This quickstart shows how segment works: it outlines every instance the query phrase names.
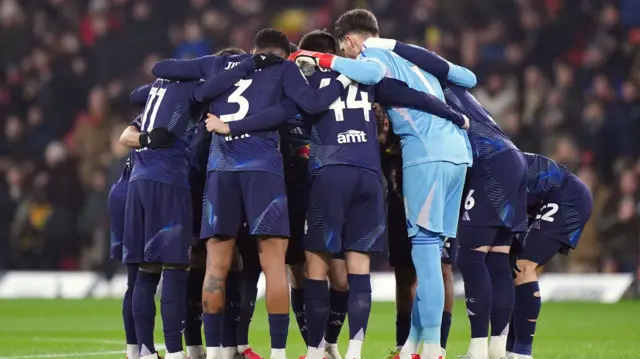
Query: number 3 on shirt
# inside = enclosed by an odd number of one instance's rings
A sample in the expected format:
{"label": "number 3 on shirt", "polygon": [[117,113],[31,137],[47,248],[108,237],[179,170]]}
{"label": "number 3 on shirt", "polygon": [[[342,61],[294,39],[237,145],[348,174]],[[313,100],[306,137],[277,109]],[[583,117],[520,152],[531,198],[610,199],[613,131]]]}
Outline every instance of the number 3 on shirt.
{"label": "number 3 on shirt", "polygon": [[[346,102],[346,107],[344,101],[340,98],[336,99],[331,105],[329,109],[333,110],[336,121],[344,121],[344,116],[343,109],[362,109],[365,121],[369,122],[369,115],[372,108],[372,105],[368,98],[368,93],[364,91],[360,91],[361,100],[355,100],[358,93],[358,85],[349,85]],[[331,80],[330,78],[323,78],[320,83],[319,88],[325,87],[329,85]]]}
{"label": "number 3 on shirt", "polygon": [[235,103],[239,105],[239,109],[236,113],[224,115],[221,115],[220,118],[223,122],[229,122],[241,120],[248,114],[249,110],[249,103],[247,99],[242,95],[248,88],[252,84],[252,79],[243,79],[238,81],[235,85],[237,89],[229,95],[228,100],[229,103]]}

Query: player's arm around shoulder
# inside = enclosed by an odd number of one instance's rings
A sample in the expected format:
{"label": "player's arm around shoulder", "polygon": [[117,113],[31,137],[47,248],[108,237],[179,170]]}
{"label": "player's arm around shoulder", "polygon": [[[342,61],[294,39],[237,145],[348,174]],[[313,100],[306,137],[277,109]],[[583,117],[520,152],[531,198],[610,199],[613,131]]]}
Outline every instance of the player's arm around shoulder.
{"label": "player's arm around shoulder", "polygon": [[333,62],[332,69],[346,76],[355,81],[365,85],[374,85],[380,82],[385,76],[386,70],[386,66],[377,59],[360,56],[357,60],[336,56]]}
{"label": "player's arm around shoulder", "polygon": [[208,55],[189,60],[164,59],[157,62],[152,68],[151,72],[155,77],[177,80],[193,80],[206,79],[215,68],[219,60],[219,57],[214,55]]}

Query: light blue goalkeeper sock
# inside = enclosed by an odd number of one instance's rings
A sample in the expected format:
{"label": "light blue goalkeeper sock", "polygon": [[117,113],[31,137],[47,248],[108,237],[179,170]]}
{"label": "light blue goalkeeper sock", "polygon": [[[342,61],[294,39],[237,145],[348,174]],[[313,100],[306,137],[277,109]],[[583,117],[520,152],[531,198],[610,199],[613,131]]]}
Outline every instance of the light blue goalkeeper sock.
{"label": "light blue goalkeeper sock", "polygon": [[442,245],[439,235],[421,228],[417,235],[412,240],[412,258],[416,269],[417,281],[416,300],[413,307],[418,309],[421,328],[421,339],[424,344],[440,344],[440,330],[442,319],[442,313],[444,309],[444,285],[442,275],[440,250]]}

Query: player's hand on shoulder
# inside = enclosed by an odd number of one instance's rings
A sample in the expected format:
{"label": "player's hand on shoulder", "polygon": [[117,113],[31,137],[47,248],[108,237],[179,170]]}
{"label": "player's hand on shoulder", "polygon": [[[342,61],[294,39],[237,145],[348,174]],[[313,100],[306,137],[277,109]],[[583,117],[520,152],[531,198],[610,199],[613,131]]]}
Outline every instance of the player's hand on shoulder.
{"label": "player's hand on shoulder", "polygon": [[230,134],[230,129],[228,125],[221,120],[216,116],[212,114],[208,113],[205,121],[206,127],[209,132],[215,132],[222,135],[226,135]]}
{"label": "player's hand on shoulder", "polygon": [[140,133],[140,139],[139,139],[141,147],[146,147],[152,149],[164,149],[173,147],[177,139],[176,135],[171,132],[168,128],[164,127],[158,127],[147,133],[146,132]]}
{"label": "player's hand on shoulder", "polygon": [[335,55],[318,52],[304,50],[300,50],[291,54],[288,59],[295,62],[300,68],[304,64],[312,64],[317,67],[332,69]]}
{"label": "player's hand on shoulder", "polygon": [[270,53],[263,53],[259,54],[255,54],[251,57],[255,65],[256,69],[263,69],[270,66],[281,63],[285,60],[281,57]]}

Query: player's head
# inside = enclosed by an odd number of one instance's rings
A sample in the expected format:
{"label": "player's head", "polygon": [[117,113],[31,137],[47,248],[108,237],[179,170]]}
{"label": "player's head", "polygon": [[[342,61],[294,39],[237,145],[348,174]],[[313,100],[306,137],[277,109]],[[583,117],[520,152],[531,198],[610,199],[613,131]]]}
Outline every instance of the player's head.
{"label": "player's head", "polygon": [[299,49],[297,45],[293,43],[290,43],[289,45],[289,49],[290,53],[294,53],[295,52],[299,50],[297,49]]}
{"label": "player's head", "polygon": [[338,43],[334,36],[327,32],[322,30],[313,30],[303,36],[299,43],[300,49],[304,50],[320,52],[325,53],[336,54],[338,51]]}
{"label": "player's head", "polygon": [[227,47],[229,48],[225,48],[219,51],[214,54],[215,56],[230,55],[239,55],[247,53],[243,50],[239,48],[233,47]]}
{"label": "player's head", "polygon": [[258,32],[255,38],[253,53],[271,53],[286,58],[290,55],[290,43],[286,35],[279,30],[272,28],[267,28]]}
{"label": "player's head", "polygon": [[335,28],[334,32],[336,37],[339,42],[340,47],[347,57],[352,58],[356,58],[362,50],[362,44],[367,38],[379,36],[378,22],[374,14],[370,11],[363,9],[354,9],[343,14],[335,23]]}

